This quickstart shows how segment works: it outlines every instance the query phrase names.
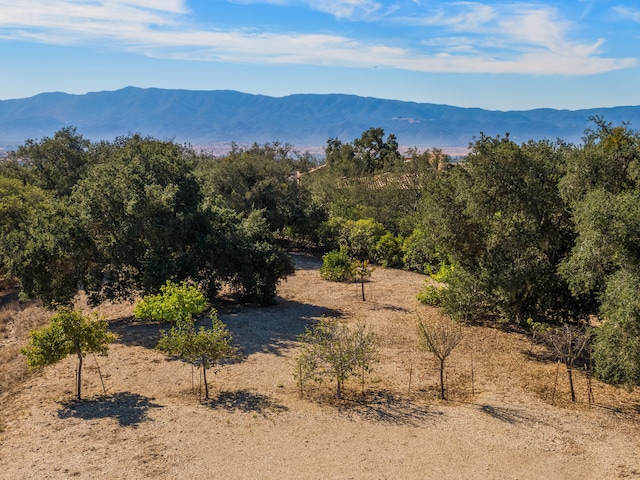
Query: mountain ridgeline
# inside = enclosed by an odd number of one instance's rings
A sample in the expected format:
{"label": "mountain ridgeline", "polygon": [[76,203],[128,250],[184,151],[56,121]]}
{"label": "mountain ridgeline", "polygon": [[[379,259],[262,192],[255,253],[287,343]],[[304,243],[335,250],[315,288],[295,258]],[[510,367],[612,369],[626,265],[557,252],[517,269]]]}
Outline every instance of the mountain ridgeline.
{"label": "mountain ridgeline", "polygon": [[50,136],[63,127],[75,126],[82,135],[92,140],[108,140],[132,132],[164,140],[201,145],[231,142],[242,144],[281,141],[300,147],[322,147],[330,137],[350,141],[368,128],[379,127],[397,136],[400,145],[408,147],[453,148],[465,147],[482,132],[487,135],[503,135],[508,131],[515,142],[561,138],[565,141],[579,143],[591,116],[600,116],[613,123],[629,122],[633,126],[640,124],[640,106],[569,110],[539,109],[523,111],[493,111],[477,108],[463,108],[444,105],[398,101],[339,94],[297,94],[279,98],[231,91],[194,91],[128,87],[123,89],[75,95],[60,93],[44,93],[29,98],[0,101],[0,145],[9,148],[22,144],[25,140]]}

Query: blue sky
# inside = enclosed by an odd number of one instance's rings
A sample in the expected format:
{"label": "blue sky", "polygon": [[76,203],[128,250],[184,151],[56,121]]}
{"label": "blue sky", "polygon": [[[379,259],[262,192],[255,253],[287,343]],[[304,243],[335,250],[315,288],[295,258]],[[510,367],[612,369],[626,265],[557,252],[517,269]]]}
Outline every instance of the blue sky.
{"label": "blue sky", "polygon": [[77,94],[132,86],[205,90],[229,89],[281,97],[292,93],[343,93],[382,98],[504,110],[550,107],[573,109],[640,104],[640,4],[629,0],[567,0],[530,2],[403,0],[0,0],[0,99],[23,98],[43,92],[58,91]]}

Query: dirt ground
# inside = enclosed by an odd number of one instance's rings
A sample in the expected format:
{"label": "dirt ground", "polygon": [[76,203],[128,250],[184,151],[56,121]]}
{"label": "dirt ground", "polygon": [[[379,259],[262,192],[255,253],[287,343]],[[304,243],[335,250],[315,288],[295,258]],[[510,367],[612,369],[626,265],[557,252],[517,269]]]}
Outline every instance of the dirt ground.
{"label": "dirt ground", "polygon": [[[544,351],[519,333],[478,326],[464,326],[464,339],[449,359],[447,373],[449,401],[438,400],[438,369],[433,357],[419,349],[415,325],[418,314],[426,323],[438,313],[414,299],[426,277],[414,273],[378,268],[366,286],[367,302],[360,300],[359,286],[321,281],[318,259],[296,255],[296,273],[280,286],[278,305],[262,309],[226,305],[219,308],[219,317],[228,325],[244,359],[210,374],[212,394],[208,403],[199,397],[200,379],[187,363],[169,359],[153,348],[164,325],[135,322],[131,317],[131,303],[102,307],[118,339],[107,358],[86,357],[83,384],[84,402],[73,401],[75,359],[70,357],[29,377],[0,393],[0,479],[113,479],[427,479],[608,479],[640,478],[640,394],[593,382],[594,406],[587,403],[588,382],[582,373],[576,374],[578,404],[568,402],[566,373]],[[349,380],[343,401],[333,399],[333,384],[313,385],[300,398],[292,371],[297,335],[323,315],[340,317],[349,322],[365,322],[379,335],[380,361],[375,366],[363,394],[358,379]],[[16,348],[8,333],[0,343],[2,349]],[[27,310],[15,316],[17,323]]]}

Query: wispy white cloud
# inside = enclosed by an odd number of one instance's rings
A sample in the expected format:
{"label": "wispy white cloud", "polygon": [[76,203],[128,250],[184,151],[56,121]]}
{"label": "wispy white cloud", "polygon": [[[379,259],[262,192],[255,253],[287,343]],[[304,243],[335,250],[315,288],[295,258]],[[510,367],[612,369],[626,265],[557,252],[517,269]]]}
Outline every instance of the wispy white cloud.
{"label": "wispy white cloud", "polygon": [[[635,65],[634,59],[605,58],[601,56],[602,39],[585,43],[569,40],[570,23],[558,19],[553,9],[522,6],[508,11],[477,3],[456,3],[454,13],[441,9],[419,19],[409,19],[397,17],[397,21],[436,28],[440,35],[412,45],[389,44],[382,41],[374,43],[334,34],[287,32],[277,33],[258,32],[252,29],[216,29],[204,30],[196,28],[185,2],[178,0],[40,0],[0,0],[0,38],[5,38],[70,45],[77,44],[103,44],[155,57],[204,61],[221,61],[262,64],[303,64],[350,67],[379,67],[427,72],[457,72],[585,75],[605,72]],[[369,0],[262,0],[272,2],[304,2],[338,17],[371,14],[380,8],[377,2]]]}
{"label": "wispy white cloud", "polygon": [[616,6],[612,9],[623,18],[632,20],[632,21],[640,23],[640,9],[636,9],[626,6]]}
{"label": "wispy white cloud", "polygon": [[382,9],[382,4],[375,0],[231,0],[235,3],[250,4],[268,4],[285,6],[304,5],[313,10],[332,15],[339,19],[360,19],[368,16]]}
{"label": "wispy white cloud", "polygon": [[52,39],[64,43],[75,34],[83,33],[87,36],[78,38],[78,42],[103,36],[111,30],[116,37],[123,36],[123,32],[135,28],[167,27],[176,24],[176,15],[184,14],[188,12],[181,0],[119,0],[95,2],[83,0],[53,0],[49,1],[31,0],[0,0],[0,29],[7,31],[17,37],[34,35],[40,37]]}
{"label": "wispy white cloud", "polygon": [[492,6],[477,3],[463,2],[456,2],[446,7],[425,7],[425,14],[414,14],[410,16],[397,16],[393,21],[404,25],[418,27],[433,27],[446,28],[452,31],[478,31],[483,30],[485,26],[496,18],[497,13]]}
{"label": "wispy white cloud", "polygon": [[312,8],[316,10],[331,14],[338,18],[366,17],[382,9],[382,5],[378,2],[373,0],[308,0],[306,3]]}
{"label": "wispy white cloud", "polygon": [[[442,61],[441,66],[449,71],[473,71],[478,68],[495,73],[518,73],[584,75],[606,72],[635,65],[637,60],[630,58],[606,58],[601,55],[605,40],[600,38],[587,43],[571,39],[572,23],[561,18],[555,8],[535,4],[488,5],[475,2],[455,2],[446,7],[441,7],[422,17],[400,17],[395,20],[410,25],[424,26],[438,31],[437,35],[422,42],[429,53]],[[463,70],[460,61],[469,62],[469,70]],[[467,55],[458,55],[461,51]]]}

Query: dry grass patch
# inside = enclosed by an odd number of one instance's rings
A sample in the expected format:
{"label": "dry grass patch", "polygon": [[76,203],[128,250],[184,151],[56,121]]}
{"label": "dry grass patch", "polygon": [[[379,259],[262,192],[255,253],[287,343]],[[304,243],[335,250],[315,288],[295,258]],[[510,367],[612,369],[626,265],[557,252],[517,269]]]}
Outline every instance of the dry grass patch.
{"label": "dry grass patch", "polygon": [[21,348],[28,342],[30,331],[40,328],[48,323],[51,317],[51,312],[34,305],[28,306],[23,309],[18,302],[13,301],[0,308],[0,398],[13,387],[21,383],[27,378],[29,373],[26,364],[25,358],[20,353]]}

